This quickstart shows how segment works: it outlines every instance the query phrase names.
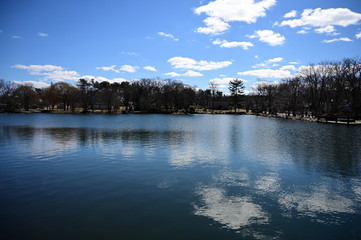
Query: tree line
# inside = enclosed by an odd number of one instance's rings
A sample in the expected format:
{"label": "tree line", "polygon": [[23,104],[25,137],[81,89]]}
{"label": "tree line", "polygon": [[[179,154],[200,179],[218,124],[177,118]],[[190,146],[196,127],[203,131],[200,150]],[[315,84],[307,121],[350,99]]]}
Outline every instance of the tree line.
{"label": "tree line", "polygon": [[98,110],[104,111],[110,113],[119,111],[121,106],[124,112],[135,111],[158,112],[176,112],[181,111],[190,112],[194,112],[196,108],[209,108],[211,102],[217,95],[217,99],[224,97],[223,93],[217,91],[212,94],[212,90],[205,90],[197,89],[175,80],[143,79],[130,82],[119,82],[110,83],[106,81],[100,82],[92,80],[79,79],[75,86],[65,82],[58,82],[45,88],[39,89],[34,88],[31,84],[16,84],[2,80],[0,80],[0,110],[4,112],[14,112],[23,109],[27,111],[33,108],[39,108],[48,111],[61,108],[64,111],[74,111],[80,108],[83,113]]}
{"label": "tree line", "polygon": [[280,113],[286,113],[289,115],[310,115],[315,116],[323,114],[348,115],[361,115],[361,61],[356,58],[352,59],[348,58],[341,61],[333,62],[323,62],[317,65],[313,64],[300,68],[297,75],[291,78],[285,79],[281,82],[276,84],[268,83],[262,83],[257,85],[246,101],[246,109],[251,110],[257,113],[266,112],[271,114]]}
{"label": "tree line", "polygon": [[58,82],[41,89],[35,88],[30,84],[17,84],[8,81],[0,80],[0,112],[15,112],[22,109],[27,110],[35,108],[51,111],[59,108],[65,111],[75,111],[80,108],[83,113],[99,110],[109,113],[122,111],[127,112],[133,111],[156,112],[175,112],[182,111],[188,113],[192,113],[199,109],[233,109],[237,114],[237,109],[242,108],[254,113],[264,113],[271,114],[284,113],[288,115],[311,115],[315,116],[321,114],[356,115],[361,114],[361,60],[348,58],[337,62],[323,62],[316,65],[312,64],[300,68],[297,75],[291,78],[285,79],[278,83],[259,82],[248,96],[244,94],[244,84],[240,79],[235,79],[229,82],[229,88],[230,94],[226,95],[219,91],[216,84],[212,84],[205,90],[195,88],[176,80],[168,79],[164,80],[158,79],[142,79],[130,82],[112,83],[81,79],[74,85],[64,82]]}

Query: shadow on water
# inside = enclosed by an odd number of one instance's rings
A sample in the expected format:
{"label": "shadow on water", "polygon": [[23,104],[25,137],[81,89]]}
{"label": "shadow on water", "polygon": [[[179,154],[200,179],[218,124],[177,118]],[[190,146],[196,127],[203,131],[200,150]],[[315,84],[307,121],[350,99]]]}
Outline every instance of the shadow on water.
{"label": "shadow on water", "polygon": [[275,134],[273,140],[277,145],[282,147],[289,155],[292,159],[293,162],[307,170],[312,169],[319,171],[339,174],[343,176],[352,176],[358,174],[360,171],[361,149],[361,129],[347,126],[326,125],[326,126],[315,123],[291,122],[280,121],[276,123],[279,125],[278,129],[282,129],[282,133]]}
{"label": "shadow on water", "polygon": [[114,130],[104,129],[82,128],[37,128],[25,126],[0,126],[0,132],[1,134],[0,138],[8,139],[15,138],[20,138],[23,140],[31,140],[38,136],[43,136],[59,144],[67,144],[75,142],[79,143],[83,145],[95,144],[99,142],[110,142],[114,141],[129,142],[139,142],[140,144],[144,144],[155,141],[165,142],[168,144],[177,144],[181,142],[186,135],[192,134],[191,132],[181,131],[164,131],[128,130]]}

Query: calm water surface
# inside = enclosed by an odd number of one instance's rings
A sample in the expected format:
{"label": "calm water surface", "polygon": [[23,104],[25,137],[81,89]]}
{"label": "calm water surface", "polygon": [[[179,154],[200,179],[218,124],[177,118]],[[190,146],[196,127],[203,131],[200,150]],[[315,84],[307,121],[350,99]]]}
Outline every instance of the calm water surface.
{"label": "calm water surface", "polygon": [[0,215],[1,239],[361,239],[361,127],[327,125],[308,122],[276,119],[250,116],[210,115],[178,116],[166,115],[73,115],[23,114],[9,115],[1,114],[0,119]]}

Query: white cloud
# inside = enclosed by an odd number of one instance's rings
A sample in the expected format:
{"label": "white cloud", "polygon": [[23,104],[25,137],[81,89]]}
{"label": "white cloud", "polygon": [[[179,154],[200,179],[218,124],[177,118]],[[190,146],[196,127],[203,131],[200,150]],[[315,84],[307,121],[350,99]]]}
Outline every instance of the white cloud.
{"label": "white cloud", "polygon": [[292,61],[294,62],[289,62],[289,64],[294,65],[300,64],[300,62],[296,61]]}
{"label": "white cloud", "polygon": [[220,40],[218,39],[212,42],[212,43],[221,47],[226,48],[230,48],[241,47],[245,50],[248,50],[249,48],[255,46],[250,42],[239,42],[235,41],[229,42],[226,40]]}
{"label": "white cloud", "polygon": [[358,39],[360,39],[361,37],[361,32],[358,33],[354,36]]}
{"label": "white cloud", "polygon": [[283,58],[281,57],[275,57],[277,58],[268,59],[267,61],[271,63],[282,62],[283,60]]}
{"label": "white cloud", "polygon": [[45,88],[50,86],[50,84],[44,82],[34,81],[12,81],[12,82],[20,85],[29,84],[33,86],[35,88]]}
{"label": "white cloud", "polygon": [[[208,81],[211,83],[222,86],[223,85],[224,85],[228,86],[229,82],[234,80],[237,78],[225,77],[223,78],[214,78]],[[238,78],[236,79],[240,80],[244,82],[247,82],[247,80],[242,79]]]}
{"label": "white cloud", "polygon": [[186,72],[182,74],[174,72],[170,72],[165,74],[166,75],[176,77],[184,76],[187,77],[198,77],[203,76],[203,74],[195,71],[190,70],[186,71]]}
{"label": "white cloud", "polygon": [[201,71],[214,70],[230,66],[233,63],[230,61],[223,61],[219,62],[209,61],[202,61],[204,60],[198,61],[194,60],[194,59],[182,57],[175,57],[168,59],[168,61],[167,62],[171,64],[174,68],[179,69],[188,69],[197,70]]}
{"label": "white cloud", "polygon": [[250,87],[251,89],[255,90],[260,86],[262,86],[277,85],[281,83],[276,81],[273,82],[260,81],[253,83]]}
{"label": "white cloud", "polygon": [[63,68],[59,66],[51,65],[27,65],[17,64],[10,67],[13,68],[25,70],[27,70],[33,75],[40,75],[41,72],[58,71],[64,70],[63,69]]}
{"label": "white cloud", "polygon": [[335,32],[336,30],[334,26],[325,26],[327,27],[323,27],[315,29],[316,32],[321,34],[323,33],[327,33],[329,35],[339,35]]}
{"label": "white cloud", "polygon": [[77,81],[79,77],[79,74],[75,71],[68,71],[63,68],[59,66],[49,65],[27,65],[17,64],[10,67],[13,68],[25,70],[26,70],[32,75],[36,75],[45,76],[43,80],[60,81],[67,81],[65,80]]}
{"label": "white cloud", "polygon": [[236,73],[239,75],[241,75],[254,76],[260,78],[287,78],[292,77],[291,72],[287,70],[283,70],[279,69],[278,70],[270,69],[256,69],[258,70],[253,70]]}
{"label": "white cloud", "polygon": [[297,68],[293,65],[287,65],[283,66],[279,69],[282,70],[286,70],[297,71]]}
{"label": "white cloud", "polygon": [[163,74],[166,75],[170,76],[177,77],[181,76],[181,74],[174,72],[171,72]]}
{"label": "white cloud", "polygon": [[110,71],[117,72],[115,73],[120,73],[120,71],[116,69],[115,70],[116,65],[111,65],[113,66],[105,67],[106,66],[102,67],[96,67],[97,70]]}
{"label": "white cloud", "polygon": [[129,82],[128,80],[121,78],[116,78],[110,79],[100,76],[85,75],[83,76],[79,77],[88,81],[95,80],[93,81],[101,82],[105,81],[111,83],[116,83]]}
{"label": "white cloud", "polygon": [[222,34],[231,27],[230,26],[228,23],[227,23],[218,18],[211,17],[204,19],[204,23],[205,23],[207,27],[199,27],[197,30],[198,34],[199,33],[214,35],[218,35]]}
{"label": "white cloud", "polygon": [[293,18],[297,16],[297,11],[295,10],[293,10],[287,13],[282,17],[286,18]]}
{"label": "white cloud", "polygon": [[122,51],[124,52],[120,52],[120,54],[124,55],[133,56],[139,56],[139,53],[134,52]]}
{"label": "white cloud", "polygon": [[255,23],[259,17],[266,17],[266,11],[271,7],[276,4],[276,0],[265,0],[257,2],[253,0],[216,0],[193,10],[198,15],[204,13],[209,17],[204,20],[207,27],[203,27],[196,29],[200,33],[217,35],[221,34],[231,26],[227,23],[237,21],[249,23]]}
{"label": "white cloud", "polygon": [[211,2],[206,5],[204,5],[195,9],[194,12],[199,15],[203,13],[211,17],[215,17],[216,18],[221,19],[226,22],[236,21],[240,21],[250,23],[255,23],[257,20],[257,18],[266,16],[266,10],[276,4],[276,0],[265,0],[258,2],[253,1],[255,0],[216,0]]}
{"label": "white cloud", "polygon": [[183,76],[194,77],[198,77],[203,76],[203,74],[195,71],[189,70],[185,73],[181,75]]}
{"label": "white cloud", "polygon": [[297,32],[299,34],[305,34],[309,33],[307,30],[303,29]]}
{"label": "white cloud", "polygon": [[[48,82],[71,81],[77,81],[81,78],[88,80],[94,79],[94,80],[99,82],[106,81],[111,83],[116,82],[120,83],[128,80],[121,78],[117,78],[109,79],[104,77],[98,76],[99,77],[89,75],[81,76],[75,71],[69,71],[60,66],[50,65],[27,65],[17,64],[10,67],[13,68],[20,69],[28,71],[30,75],[35,75],[44,76],[43,80]],[[26,82],[33,83],[34,86],[40,88],[49,86],[49,84],[41,81],[24,81]],[[102,67],[96,68],[106,71],[112,71],[116,65],[108,67]]]}
{"label": "white cloud", "polygon": [[259,40],[259,41],[267,43],[271,46],[283,45],[285,41],[285,37],[278,33],[276,33],[271,30],[259,30],[255,32],[255,35],[248,36],[248,37],[253,38],[258,38]]}
{"label": "white cloud", "polygon": [[163,37],[171,39],[175,41],[179,41],[179,39],[174,36],[174,35],[162,32],[158,32],[158,35]]}
{"label": "white cloud", "polygon": [[158,70],[154,67],[150,66],[145,66],[144,69],[150,71],[156,72]]}
{"label": "white cloud", "polygon": [[358,23],[361,19],[361,14],[353,12],[346,8],[336,8],[324,9],[319,8],[315,9],[305,9],[299,19],[286,20],[281,22],[280,26],[289,26],[292,28],[306,26],[318,27],[335,26],[341,26],[346,27],[350,25],[354,25]]}
{"label": "white cloud", "polygon": [[275,58],[269,59],[261,63],[257,64],[251,67],[256,68],[267,68],[271,66],[274,66],[275,64],[283,61],[283,58],[281,57],[277,57]]}
{"label": "white cloud", "polygon": [[67,81],[65,80],[77,81],[79,78],[79,74],[75,71],[69,71],[64,70],[60,71],[54,71],[47,73],[43,74],[46,75],[45,80],[49,80],[57,82],[60,81]]}
{"label": "white cloud", "polygon": [[48,37],[48,35],[49,34],[40,32],[39,31],[38,36],[43,37]]}
{"label": "white cloud", "polygon": [[137,72],[135,71],[139,68],[138,67],[129,65],[125,65],[121,66],[119,70],[131,73]]}
{"label": "white cloud", "polygon": [[15,35],[10,38],[15,39],[21,39],[22,37],[23,36]]}
{"label": "white cloud", "polygon": [[211,83],[219,85],[228,85],[230,81],[234,80],[236,78],[232,78],[227,77],[223,78],[214,78],[208,81]]}
{"label": "white cloud", "polygon": [[254,34],[252,35],[246,35],[247,37],[253,39],[258,37],[258,36]]}
{"label": "white cloud", "polygon": [[346,37],[342,37],[344,38],[336,38],[329,40],[323,40],[322,42],[326,43],[330,43],[342,41],[345,42],[352,42],[352,40]]}

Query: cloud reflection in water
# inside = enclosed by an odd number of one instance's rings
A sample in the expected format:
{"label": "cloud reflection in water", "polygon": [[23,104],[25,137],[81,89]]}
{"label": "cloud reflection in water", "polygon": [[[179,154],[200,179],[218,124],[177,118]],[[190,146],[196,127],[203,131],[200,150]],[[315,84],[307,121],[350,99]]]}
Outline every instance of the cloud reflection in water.
{"label": "cloud reflection in water", "polygon": [[[289,214],[295,210],[298,215],[303,215],[315,218],[318,222],[333,223],[337,223],[339,219],[331,217],[340,213],[355,213],[355,202],[348,198],[342,195],[336,191],[332,191],[324,186],[320,186],[320,187],[309,192],[298,191],[285,193],[281,194],[278,201],[280,205],[285,211],[285,215],[293,216]],[[330,215],[328,216],[320,216],[323,214]]]}
{"label": "cloud reflection in water", "polygon": [[204,216],[211,218],[216,221],[224,225],[228,228],[233,229],[238,229],[245,226],[253,224],[266,224],[269,220],[268,216],[262,209],[260,205],[253,203],[249,197],[243,197],[227,196],[225,190],[220,188],[210,187],[203,187],[197,191],[201,198],[202,204],[199,206],[195,205],[195,215]]}

